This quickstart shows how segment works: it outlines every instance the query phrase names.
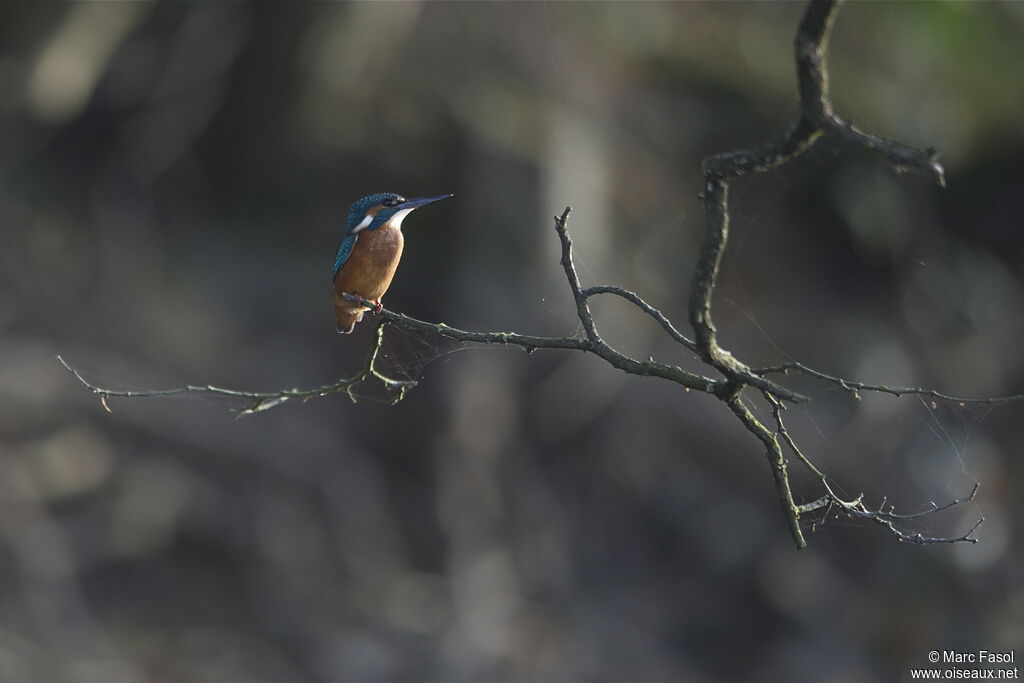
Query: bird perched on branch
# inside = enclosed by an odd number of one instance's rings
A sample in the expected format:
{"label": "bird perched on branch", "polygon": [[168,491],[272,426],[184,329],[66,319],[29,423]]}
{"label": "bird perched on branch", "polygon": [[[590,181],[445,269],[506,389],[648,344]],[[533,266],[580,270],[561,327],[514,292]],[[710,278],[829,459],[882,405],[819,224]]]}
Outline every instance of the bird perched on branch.
{"label": "bird perched on branch", "polygon": [[353,204],[347,218],[345,236],[338,248],[333,271],[334,294],[333,298],[338,332],[347,334],[352,332],[356,323],[362,320],[366,308],[343,298],[343,293],[359,296],[375,304],[375,314],[383,310],[380,300],[390,285],[402,255],[404,242],[400,226],[407,215],[417,208],[454,196],[450,194],[426,198],[406,199],[394,193],[377,193],[360,199]]}

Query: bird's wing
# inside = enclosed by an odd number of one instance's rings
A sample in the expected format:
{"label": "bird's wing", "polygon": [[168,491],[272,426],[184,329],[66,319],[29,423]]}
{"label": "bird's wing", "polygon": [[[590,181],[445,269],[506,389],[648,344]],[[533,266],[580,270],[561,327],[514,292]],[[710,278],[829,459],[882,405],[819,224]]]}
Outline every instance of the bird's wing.
{"label": "bird's wing", "polygon": [[333,270],[332,281],[337,278],[340,270],[343,265],[349,257],[358,238],[358,233],[351,233],[346,236],[339,245],[338,248]]}

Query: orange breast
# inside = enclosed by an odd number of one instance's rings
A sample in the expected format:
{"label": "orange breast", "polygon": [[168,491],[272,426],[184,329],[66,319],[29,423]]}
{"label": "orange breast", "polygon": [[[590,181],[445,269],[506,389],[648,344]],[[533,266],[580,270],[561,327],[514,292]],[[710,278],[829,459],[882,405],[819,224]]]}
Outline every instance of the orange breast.
{"label": "orange breast", "polygon": [[374,230],[365,230],[359,233],[358,238],[348,259],[342,267],[334,284],[335,293],[345,292],[358,295],[375,302],[381,298],[389,287],[401,258],[404,242],[401,230],[385,226]]}

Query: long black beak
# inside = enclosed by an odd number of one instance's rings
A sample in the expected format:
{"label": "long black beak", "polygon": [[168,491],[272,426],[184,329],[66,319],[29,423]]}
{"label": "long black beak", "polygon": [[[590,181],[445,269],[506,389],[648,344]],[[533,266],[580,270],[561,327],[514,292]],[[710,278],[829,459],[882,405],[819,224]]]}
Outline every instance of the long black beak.
{"label": "long black beak", "polygon": [[455,196],[452,193],[438,196],[422,198],[416,198],[407,200],[395,208],[399,211],[409,209],[413,209],[445,199]]}

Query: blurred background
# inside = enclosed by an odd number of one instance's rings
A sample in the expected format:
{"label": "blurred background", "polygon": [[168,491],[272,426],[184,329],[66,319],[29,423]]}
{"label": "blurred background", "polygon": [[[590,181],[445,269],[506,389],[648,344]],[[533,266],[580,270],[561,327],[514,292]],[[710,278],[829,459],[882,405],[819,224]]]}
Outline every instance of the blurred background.
{"label": "blurred background", "polygon": [[[570,335],[577,330],[550,217],[567,205],[583,284],[617,284],[637,291],[685,328],[688,281],[703,231],[700,159],[775,135],[795,110],[791,44],[803,7],[796,3],[0,3],[0,682],[659,681],[872,681],[904,679],[933,649],[1004,650],[1024,645],[1021,404],[990,408],[849,394],[795,377],[786,381],[815,400],[788,413],[793,433],[845,494],[917,511],[981,488],[976,501],[908,525],[912,532],[959,536],[983,514],[978,546],[901,545],[880,530],[834,518],[818,524],[804,553],[793,550],[760,446],[719,402],[658,380],[625,376],[592,356],[463,347],[392,331],[384,347],[391,372],[423,381],[395,407],[369,389],[360,403],[334,396],[236,419],[231,402],[193,398],[110,400],[111,414],[55,362],[59,352],[90,380],[115,388],[163,388],[196,383],[260,390],[316,386],[353,371],[367,346],[370,326],[336,335],[328,276],[349,204],[372,191],[457,195],[406,220],[406,255],[385,303],[393,310],[470,329]],[[838,15],[830,64],[837,110],[875,133],[943,151],[948,189],[825,137],[797,162],[732,186],[733,231],[716,302],[722,342],[753,365],[793,359],[861,381],[924,385],[973,396],[1024,392],[1024,244],[1023,3],[852,3]],[[700,368],[648,318],[619,300],[596,300],[595,313],[605,339],[633,355]],[[818,497],[813,477],[793,466],[798,499]]]}

